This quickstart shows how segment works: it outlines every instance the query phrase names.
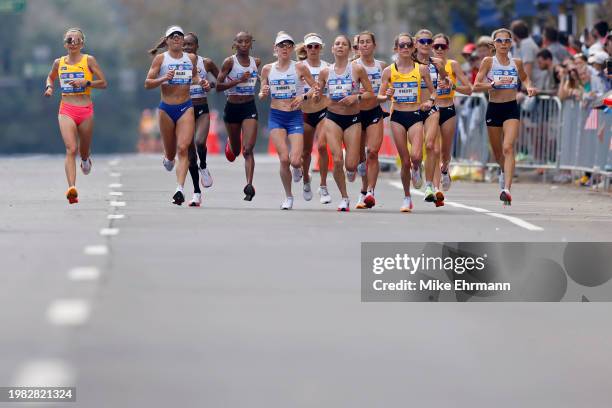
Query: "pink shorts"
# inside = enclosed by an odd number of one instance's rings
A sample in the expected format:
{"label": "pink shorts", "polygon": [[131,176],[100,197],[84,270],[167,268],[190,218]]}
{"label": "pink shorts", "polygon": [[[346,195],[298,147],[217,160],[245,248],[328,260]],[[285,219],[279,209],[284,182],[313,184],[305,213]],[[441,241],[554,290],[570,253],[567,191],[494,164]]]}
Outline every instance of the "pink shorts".
{"label": "pink shorts", "polygon": [[79,106],[62,102],[60,103],[59,114],[64,115],[70,117],[75,123],[78,127],[82,122],[92,117],[94,113],[93,103],[86,106]]}

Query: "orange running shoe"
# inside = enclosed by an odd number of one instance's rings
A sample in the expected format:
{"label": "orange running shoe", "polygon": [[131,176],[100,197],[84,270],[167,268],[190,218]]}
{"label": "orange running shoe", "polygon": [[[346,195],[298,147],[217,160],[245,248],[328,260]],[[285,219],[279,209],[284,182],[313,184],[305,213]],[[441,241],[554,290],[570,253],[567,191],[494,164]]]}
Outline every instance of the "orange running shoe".
{"label": "orange running shoe", "polygon": [[73,204],[78,203],[78,194],[77,190],[75,186],[70,186],[66,193],[66,197],[68,200],[69,204]]}

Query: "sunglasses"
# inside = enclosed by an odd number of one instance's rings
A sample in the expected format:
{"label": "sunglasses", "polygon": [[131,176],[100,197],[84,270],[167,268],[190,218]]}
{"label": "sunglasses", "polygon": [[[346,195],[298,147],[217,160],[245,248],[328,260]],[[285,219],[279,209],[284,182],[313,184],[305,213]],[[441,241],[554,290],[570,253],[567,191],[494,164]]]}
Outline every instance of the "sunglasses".
{"label": "sunglasses", "polygon": [[293,47],[294,44],[290,42],[282,42],[279,44],[277,44],[277,47],[281,49],[284,49]]}
{"label": "sunglasses", "polygon": [[320,49],[321,47],[321,45],[319,44],[308,44],[306,47],[309,49]]}
{"label": "sunglasses", "polygon": [[68,37],[64,39],[64,42],[69,45],[77,45],[82,43],[84,41],[79,37]]}
{"label": "sunglasses", "polygon": [[450,47],[446,44],[445,44],[439,43],[441,44],[434,44],[433,47],[434,50],[446,50]]}
{"label": "sunglasses", "polygon": [[179,33],[174,33],[169,36],[168,35],[168,39],[173,40],[179,39],[183,39],[184,37],[185,36]]}
{"label": "sunglasses", "polygon": [[420,44],[425,45],[429,45],[433,44],[433,40],[428,38],[422,38],[417,40]]}
{"label": "sunglasses", "polygon": [[494,41],[499,44],[509,44],[513,41],[512,40],[508,38],[502,39],[503,38],[498,38],[494,40]]}
{"label": "sunglasses", "polygon": [[404,43],[399,43],[398,46],[399,49],[409,49],[413,47],[413,43],[411,42],[402,42]]}
{"label": "sunglasses", "polygon": [[360,48],[359,47],[358,45],[354,45],[352,46],[353,50],[357,50],[356,51]]}

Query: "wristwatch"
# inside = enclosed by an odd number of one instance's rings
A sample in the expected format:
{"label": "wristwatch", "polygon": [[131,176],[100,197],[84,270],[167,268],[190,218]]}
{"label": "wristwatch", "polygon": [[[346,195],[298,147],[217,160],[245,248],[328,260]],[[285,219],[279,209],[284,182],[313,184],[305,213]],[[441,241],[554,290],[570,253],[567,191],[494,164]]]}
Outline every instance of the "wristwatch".
{"label": "wristwatch", "polygon": [[86,83],[86,87],[91,87],[91,81],[88,80]]}
{"label": "wristwatch", "polygon": [[434,95],[432,95],[429,97],[429,101],[434,102],[435,102],[436,98]]}
{"label": "wristwatch", "polygon": [[358,100],[360,103],[362,99],[362,95],[360,93],[358,96]]}
{"label": "wristwatch", "polygon": [[308,98],[308,95],[306,94],[303,95],[303,99],[305,102]]}

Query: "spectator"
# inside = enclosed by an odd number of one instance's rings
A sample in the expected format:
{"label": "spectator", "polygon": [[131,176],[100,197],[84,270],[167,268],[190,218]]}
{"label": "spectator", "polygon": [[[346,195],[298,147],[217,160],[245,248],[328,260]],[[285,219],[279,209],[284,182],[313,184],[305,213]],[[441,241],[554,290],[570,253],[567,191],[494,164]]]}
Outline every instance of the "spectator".
{"label": "spectator", "polygon": [[609,55],[604,52],[598,52],[588,57],[588,62],[591,67],[591,74],[599,79],[603,85],[604,92],[608,92],[612,87],[611,83],[606,74],[606,69],[605,71],[607,60],[609,59]]}
{"label": "spectator", "polygon": [[470,62],[470,58],[472,53],[476,50],[476,45],[472,43],[467,43],[463,48],[461,54],[465,61],[461,66],[463,71],[468,78],[471,78],[472,74],[472,66]]}
{"label": "spectator", "polygon": [[604,46],[609,29],[609,24],[605,21],[600,21],[595,24],[591,32],[592,42],[588,50],[588,56],[592,55],[598,52],[604,52]]}
{"label": "spectator", "polygon": [[605,45],[605,49],[604,51],[610,56],[612,56],[612,31],[608,36]]}
{"label": "spectator", "polygon": [[537,63],[540,73],[537,77],[534,85],[538,90],[540,94],[553,95],[557,95],[557,89],[554,72],[553,56],[550,50],[546,49],[541,49],[537,55]]}
{"label": "spectator", "polygon": [[560,32],[559,34],[558,32],[558,40],[559,42],[569,54],[571,56],[575,55],[577,52],[577,50],[571,47],[570,44],[570,36],[568,36],[568,34],[564,32]]}
{"label": "spectator", "polygon": [[548,26],[544,28],[543,37],[543,48],[547,49],[552,55],[554,64],[558,64],[564,61],[570,57],[570,53],[559,42],[559,34],[556,28]]}
{"label": "spectator", "polygon": [[473,84],[480,67],[480,64],[485,57],[493,56],[494,47],[492,38],[489,36],[481,36],[476,43],[476,47],[474,52],[472,53],[470,61],[472,66],[472,71],[470,77]]}
{"label": "spectator", "polygon": [[578,100],[582,98],[582,92],[580,79],[576,65],[572,61],[565,67],[561,66],[558,70],[558,74],[560,78],[560,83],[558,95],[561,100],[573,99]]}
{"label": "spectator", "polygon": [[510,27],[516,39],[516,48],[514,57],[522,60],[526,72],[530,79],[535,83],[534,74],[537,70],[536,64],[536,56],[539,50],[538,46],[529,34],[529,27],[523,20],[516,20],[511,23]]}

